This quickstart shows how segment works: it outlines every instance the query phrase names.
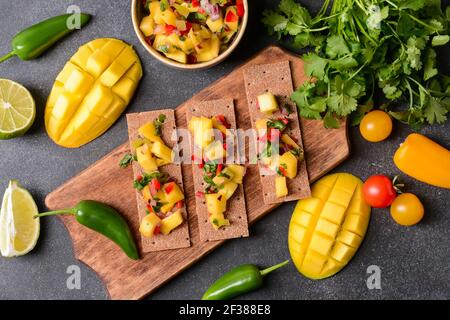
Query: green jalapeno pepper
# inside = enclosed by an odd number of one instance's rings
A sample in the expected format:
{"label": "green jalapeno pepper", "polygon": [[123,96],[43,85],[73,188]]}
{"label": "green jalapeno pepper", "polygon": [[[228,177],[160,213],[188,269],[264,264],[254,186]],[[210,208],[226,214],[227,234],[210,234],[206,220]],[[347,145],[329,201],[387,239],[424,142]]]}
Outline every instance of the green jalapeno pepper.
{"label": "green jalapeno pepper", "polygon": [[90,200],[85,200],[80,202],[74,207],[69,209],[53,211],[39,214],[35,217],[40,217],[65,214],[69,214],[74,215],[78,223],[105,236],[114,242],[126,253],[128,257],[134,260],[138,260],[139,256],[132,234],[128,225],[124,219],[116,210],[109,206],[99,202]]}
{"label": "green jalapeno pepper", "polygon": [[[68,19],[78,14],[65,14],[48,19],[30,27],[17,34],[11,41],[12,51],[8,54],[0,58],[0,63],[16,55],[22,60],[30,60],[39,56],[63,37],[75,30],[68,25]],[[92,16],[82,13],[79,16],[80,28],[87,24]]]}
{"label": "green jalapeno pepper", "polygon": [[219,279],[206,291],[201,300],[227,300],[246,293],[259,289],[263,284],[263,277],[275,270],[280,268],[289,263],[289,260],[286,261],[269,268],[260,271],[255,265],[244,265],[234,268]]}

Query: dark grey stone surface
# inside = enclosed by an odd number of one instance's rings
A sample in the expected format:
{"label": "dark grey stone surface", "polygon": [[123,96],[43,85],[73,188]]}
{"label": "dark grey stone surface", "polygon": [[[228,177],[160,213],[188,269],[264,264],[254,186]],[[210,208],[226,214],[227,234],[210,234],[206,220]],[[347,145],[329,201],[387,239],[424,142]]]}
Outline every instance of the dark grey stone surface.
{"label": "dark grey stone surface", "polygon": [[[40,59],[28,62],[13,59],[0,65],[0,77],[15,80],[28,87],[36,99],[38,116],[34,125],[27,135],[18,139],[0,142],[0,189],[6,188],[9,179],[16,178],[33,193],[41,210],[45,209],[43,202],[45,195],[104,155],[127,140],[126,122],[124,116],[104,135],[90,144],[79,149],[69,150],[56,146],[46,135],[43,122],[45,100],[56,76],[66,61],[80,45],[97,37],[118,37],[134,45],[139,53],[145,70],[145,76],[133,102],[127,112],[143,111],[168,106],[176,106],[250,57],[270,42],[258,21],[263,7],[274,5],[276,1],[251,0],[251,21],[246,36],[236,52],[224,63],[207,71],[185,72],[167,68],[150,57],[139,44],[132,27],[129,9],[130,1],[90,0],[59,1],[49,0],[20,0],[12,1],[0,0],[0,52],[6,54],[9,50],[9,42],[16,32],[39,21],[65,12],[69,4],[79,5],[82,10],[96,16],[86,28],[64,40]],[[359,251],[349,265],[338,275],[322,281],[311,281],[299,275],[292,264],[267,278],[266,286],[257,292],[246,295],[243,299],[450,299],[450,233],[449,190],[438,189],[406,178],[407,190],[416,193],[424,202],[427,216],[420,225],[406,229],[394,223],[387,210],[374,210],[367,236]],[[100,279],[88,268],[74,259],[70,239],[63,225],[56,219],[43,219],[40,239],[36,249],[26,256],[15,259],[0,259],[0,299],[106,299],[107,293]],[[154,299],[197,299],[215,279],[234,266],[244,263],[268,266],[289,258],[287,247],[287,229],[294,202],[282,206],[252,227],[250,238],[230,241],[165,285],[150,297]],[[363,141],[357,129],[351,129],[352,156],[334,172],[350,172],[364,179],[377,172],[393,176],[399,173],[391,159],[396,148],[411,130],[397,122],[392,136],[385,142],[374,144]],[[423,128],[422,132],[450,148],[450,123]],[[366,285],[367,269],[372,264],[382,268],[382,290],[368,290]],[[69,265],[79,265],[81,269],[81,290],[68,290],[66,286],[66,271]],[[443,66],[449,73],[448,50],[442,56]],[[302,1],[312,4],[317,1]]]}

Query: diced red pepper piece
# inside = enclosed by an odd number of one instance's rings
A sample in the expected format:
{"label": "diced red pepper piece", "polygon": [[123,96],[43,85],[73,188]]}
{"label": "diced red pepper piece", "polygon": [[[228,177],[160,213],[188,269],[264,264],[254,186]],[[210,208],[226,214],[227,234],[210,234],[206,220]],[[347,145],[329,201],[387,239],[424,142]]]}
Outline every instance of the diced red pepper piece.
{"label": "diced red pepper piece", "polygon": [[182,200],[178,201],[176,204],[176,208],[179,209],[183,208],[184,204],[184,201]]}
{"label": "diced red pepper piece", "polygon": [[157,191],[161,189],[161,185],[159,180],[155,178],[153,180],[152,178],[151,184],[154,186]]}
{"label": "diced red pepper piece", "polygon": [[218,175],[222,172],[223,168],[223,164],[218,164],[217,166],[216,175]]}
{"label": "diced red pepper piece", "polygon": [[227,143],[223,143],[223,148],[226,152],[227,148]]}
{"label": "diced red pepper piece", "polygon": [[148,211],[151,212],[153,212],[153,207],[149,204],[146,205]]}
{"label": "diced red pepper piece", "polygon": [[198,168],[203,169],[204,167],[204,163],[203,162],[199,164],[198,163]]}
{"label": "diced red pepper piece", "polygon": [[206,11],[202,8],[199,8],[198,11],[200,14],[204,14],[205,12]]}
{"label": "diced red pepper piece", "polygon": [[165,33],[168,35],[172,34],[177,28],[174,26],[170,25],[166,25],[165,28]]}
{"label": "diced red pepper piece", "polygon": [[279,166],[279,170],[280,172],[283,176],[287,176],[287,172],[285,168],[283,166]]}
{"label": "diced red pepper piece", "polygon": [[143,176],[142,175],[138,175],[136,179],[138,182],[141,182],[143,178]]}
{"label": "diced red pepper piece", "polygon": [[268,138],[270,142],[272,142],[280,138],[281,137],[281,133],[279,129],[270,128],[268,134]]}
{"label": "diced red pepper piece", "polygon": [[192,7],[199,7],[200,5],[200,0],[192,0]]}
{"label": "diced red pepper piece", "polygon": [[236,0],[237,12],[237,13],[239,17],[243,17],[245,14],[245,9],[244,5],[243,0]]}
{"label": "diced red pepper piece", "polygon": [[196,197],[203,198],[205,194],[203,193],[205,192],[197,191],[195,194]]}
{"label": "diced red pepper piece", "polygon": [[226,16],[225,21],[230,23],[237,22],[239,19],[238,15],[236,14],[231,10],[229,10]]}
{"label": "diced red pepper piece", "polygon": [[161,227],[160,226],[156,226],[154,231],[154,235],[159,235],[161,230]]}
{"label": "diced red pepper piece", "polygon": [[232,128],[231,127],[231,124],[229,123],[224,115],[216,115],[215,118],[223,125],[228,129]]}
{"label": "diced red pepper piece", "polygon": [[166,194],[170,194],[173,191],[175,184],[176,183],[172,182],[170,183],[166,186],[165,191]]}
{"label": "diced red pepper piece", "polygon": [[179,32],[180,30],[180,35],[184,36],[188,34],[192,28],[192,26],[193,26],[191,22],[186,22],[186,29],[182,31],[180,29]]}
{"label": "diced red pepper piece", "polygon": [[289,119],[288,119],[284,117],[285,118],[279,118],[278,120],[282,121],[284,123],[282,124],[288,125],[289,123]]}

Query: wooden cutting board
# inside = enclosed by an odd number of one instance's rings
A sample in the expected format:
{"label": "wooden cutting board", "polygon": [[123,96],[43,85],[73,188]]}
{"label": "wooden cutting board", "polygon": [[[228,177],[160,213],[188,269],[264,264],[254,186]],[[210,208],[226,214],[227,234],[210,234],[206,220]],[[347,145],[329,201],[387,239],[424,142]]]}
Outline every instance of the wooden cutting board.
{"label": "wooden cutting board", "polygon": [[[78,224],[73,217],[67,216],[60,217],[69,232],[73,242],[75,257],[87,265],[98,274],[105,284],[112,299],[141,299],[221,245],[225,241],[211,242],[200,242],[195,206],[191,165],[183,165],[183,171],[192,245],[188,248],[144,254],[141,260],[133,261],[126,257],[115,244],[102,236]],[[71,207],[83,199],[97,200],[108,204],[119,210],[128,221],[134,233],[138,238],[138,218],[135,191],[132,187],[132,169],[119,169],[118,164],[124,153],[128,152],[128,143],[124,144],[49,194],[46,199],[46,205],[51,210]],[[238,128],[247,129],[251,128],[250,118],[248,113],[243,73],[243,69],[250,65],[290,60],[295,88],[306,79],[303,69],[303,62],[298,56],[288,53],[277,47],[271,45],[243,65],[195,95],[190,101],[231,98],[235,100]],[[309,176],[313,182],[341,163],[350,154],[345,121],[340,129],[332,130],[323,129],[323,122],[301,119],[301,124]],[[257,166],[251,166],[245,180],[245,190],[249,224],[261,219],[278,205],[262,205],[263,199]],[[176,108],[177,123],[179,127],[186,127],[185,103]],[[122,140],[128,140],[125,135]]]}

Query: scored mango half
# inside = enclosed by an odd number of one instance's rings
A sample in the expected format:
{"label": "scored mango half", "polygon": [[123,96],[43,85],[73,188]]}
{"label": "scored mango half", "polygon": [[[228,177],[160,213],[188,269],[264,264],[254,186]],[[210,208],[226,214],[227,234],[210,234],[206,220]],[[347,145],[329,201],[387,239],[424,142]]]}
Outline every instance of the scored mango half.
{"label": "scored mango half", "polygon": [[94,40],[80,47],[78,51],[69,60],[57,77],[46,104],[45,117],[45,124],[48,135],[56,143],[64,147],[73,148],[79,147],[95,139],[106,131],[120,116],[132,98],[142,76],[142,67],[138,56],[131,46],[121,40],[103,38]]}
{"label": "scored mango half", "polygon": [[370,207],[364,200],[362,192],[363,182],[358,178],[348,173],[339,173],[326,176],[313,185],[311,198],[300,200],[295,209],[289,227],[288,242],[290,254],[299,272],[310,279],[321,279],[329,277],[337,273],[347,265],[358,249],[366,233],[370,218],[371,211]]}

